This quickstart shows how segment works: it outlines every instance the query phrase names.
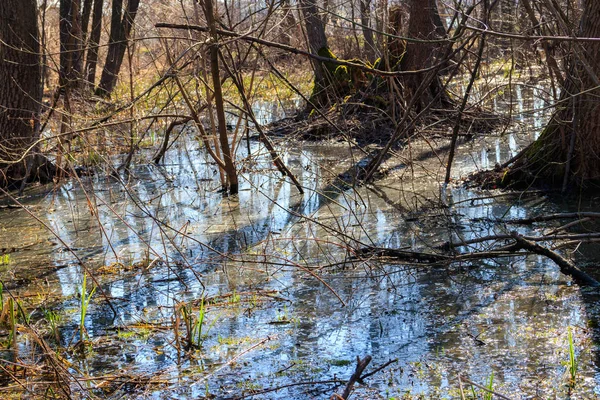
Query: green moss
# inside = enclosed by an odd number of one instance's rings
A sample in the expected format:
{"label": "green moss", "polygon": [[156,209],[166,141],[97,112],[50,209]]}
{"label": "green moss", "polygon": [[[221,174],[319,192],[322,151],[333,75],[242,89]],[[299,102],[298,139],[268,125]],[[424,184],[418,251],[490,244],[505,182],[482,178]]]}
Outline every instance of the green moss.
{"label": "green moss", "polygon": [[383,66],[384,65],[381,57],[379,58],[377,58],[373,64],[372,68],[373,67],[375,69],[381,70]]}
{"label": "green moss", "polygon": [[332,366],[343,367],[352,364],[352,362],[351,360],[341,359],[334,359],[329,361]]}

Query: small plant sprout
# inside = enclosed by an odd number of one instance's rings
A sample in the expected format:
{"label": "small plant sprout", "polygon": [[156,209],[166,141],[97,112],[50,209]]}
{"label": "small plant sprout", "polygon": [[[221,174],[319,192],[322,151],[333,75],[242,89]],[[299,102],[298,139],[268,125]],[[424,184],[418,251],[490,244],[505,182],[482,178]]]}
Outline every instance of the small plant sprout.
{"label": "small plant sprout", "polygon": [[483,398],[485,400],[492,400],[493,398],[493,384],[494,374],[492,370],[487,386],[488,391],[485,392]]}
{"label": "small plant sprout", "polygon": [[50,326],[51,333],[57,342],[61,341],[60,340],[60,334],[58,329],[58,325],[60,321],[60,315],[56,312],[51,310],[45,309],[43,311],[46,320]]}
{"label": "small plant sprout", "polygon": [[8,314],[10,331],[8,342],[8,347],[15,343],[16,335],[16,316],[14,300],[11,296],[7,301]]}
{"label": "small plant sprout", "polygon": [[200,347],[203,341],[202,332],[205,315],[204,300],[203,296],[200,300],[200,308],[198,314],[198,316],[194,324],[193,332],[195,337],[196,337],[196,346]]}
{"label": "small plant sprout", "polygon": [[239,303],[241,298],[239,294],[238,295],[235,289],[234,289],[230,298],[230,304],[235,304]]}
{"label": "small plant sprout", "polygon": [[575,353],[575,349],[573,339],[572,329],[570,326],[568,329],[568,337],[569,355],[568,368],[570,379],[570,386],[573,387],[575,386],[578,367],[578,362],[577,357]]}
{"label": "small plant sprout", "polygon": [[94,287],[88,295],[87,290],[87,275],[88,274],[84,273],[82,283],[80,290],[80,340],[84,342],[84,338],[89,338],[89,337],[85,328],[85,317],[86,317],[91,298],[95,292],[96,288]]}

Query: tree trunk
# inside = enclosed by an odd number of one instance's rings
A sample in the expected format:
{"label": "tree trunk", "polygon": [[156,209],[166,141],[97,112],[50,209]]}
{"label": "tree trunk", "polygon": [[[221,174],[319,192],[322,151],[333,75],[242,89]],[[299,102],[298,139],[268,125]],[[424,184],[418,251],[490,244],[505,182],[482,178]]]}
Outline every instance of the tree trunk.
{"label": "tree trunk", "polygon": [[237,194],[239,189],[237,173],[234,161],[234,155],[235,143],[229,144],[222,89],[220,76],[219,61],[219,48],[214,6],[211,0],[204,0],[203,3],[205,15],[210,32],[212,42],[209,47],[211,68],[211,72],[218,124],[219,141],[225,167],[230,194]]}
{"label": "tree trunk", "polygon": [[95,86],[95,80],[98,55],[98,46],[100,41],[102,24],[102,11],[104,0],[94,0],[93,5],[92,25],[91,28],[90,37],[88,43],[85,72],[86,84],[92,88]]}
{"label": "tree trunk", "polygon": [[89,23],[92,7],[93,0],[83,0],[83,7],[81,15],[82,15],[81,20],[82,42],[84,44],[87,42],[88,34]]}
{"label": "tree trunk", "polygon": [[[300,5],[304,19],[305,26],[310,49],[313,54],[321,54],[325,49],[328,53],[328,47],[324,24],[322,20],[315,0],[300,0]],[[326,91],[327,83],[326,71],[321,62],[315,60],[311,60],[314,73],[314,84],[312,100],[317,102],[317,105],[325,105],[327,95]]]}
{"label": "tree trunk", "polygon": [[82,47],[81,15],[80,10],[80,0],[60,0],[59,12],[60,16],[60,64],[59,83],[62,88],[72,88],[78,86],[81,77],[82,65],[82,56],[83,52]]}
{"label": "tree trunk", "polygon": [[360,16],[362,28],[363,33],[365,42],[364,47],[365,51],[364,52],[366,57],[370,62],[374,62],[376,57],[376,50],[373,33],[372,29],[370,29],[371,23],[371,0],[360,0]]}
{"label": "tree trunk", "polygon": [[113,0],[113,4],[111,20],[111,28],[109,42],[109,46],[106,60],[99,85],[96,91],[97,95],[105,97],[109,96],[112,92],[116,85],[120,68],[123,61],[124,55],[128,44],[127,41],[129,38],[133,27],[133,23],[139,6],[140,0],[128,0],[126,9],[124,14],[122,8],[123,0]]}
{"label": "tree trunk", "polygon": [[[428,40],[439,39],[443,37],[440,33],[444,32],[438,10],[436,0],[410,0],[410,16],[408,30],[408,37],[417,39]],[[406,71],[416,71],[430,67],[441,61],[437,59],[440,48],[440,44],[434,43],[408,42],[406,45],[406,51],[400,62],[399,69]],[[448,103],[447,97],[442,91],[442,85],[440,80],[437,78],[432,81],[427,90],[424,91],[416,105],[418,111],[428,104],[436,98],[439,103]],[[405,99],[410,99],[416,92],[422,81],[423,74],[412,74],[406,76],[403,80],[405,91]]]}
{"label": "tree trunk", "polygon": [[0,187],[14,187],[19,183],[27,179],[28,175],[41,174],[38,168],[41,164],[39,157],[35,157],[35,142],[39,129],[40,106],[42,98],[40,50],[37,21],[37,0],[2,0],[0,4],[0,61]]}
{"label": "tree trunk", "polygon": [[[558,107],[541,136],[519,158],[506,175],[503,183],[512,183],[516,181],[536,181],[560,187],[565,190],[572,185],[583,187],[600,184],[600,103],[598,99],[600,92],[600,43],[594,42],[575,46],[576,53],[571,56],[564,87]],[[584,0],[584,11],[580,25],[579,36],[586,37],[600,37],[600,3],[596,0]]]}

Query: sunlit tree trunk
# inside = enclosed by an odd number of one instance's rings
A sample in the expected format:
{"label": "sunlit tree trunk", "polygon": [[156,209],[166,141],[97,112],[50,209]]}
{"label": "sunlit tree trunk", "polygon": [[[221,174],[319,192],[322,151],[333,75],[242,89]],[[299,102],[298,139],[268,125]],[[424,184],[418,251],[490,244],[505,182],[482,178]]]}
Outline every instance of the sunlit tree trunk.
{"label": "sunlit tree trunk", "polygon": [[[572,185],[581,186],[600,185],[600,103],[598,99],[600,92],[600,42],[580,43],[575,46],[575,53],[571,57],[561,98],[556,110],[547,126],[539,138],[518,160],[505,178],[506,183],[517,180],[528,181],[536,180],[566,189]],[[580,24],[579,37],[600,37],[600,2],[596,0],[585,0],[583,17]]]}
{"label": "sunlit tree trunk", "polygon": [[212,42],[209,47],[212,83],[213,83],[214,99],[217,117],[217,125],[219,139],[219,143],[222,153],[225,171],[230,194],[237,194],[239,189],[238,184],[238,178],[234,160],[234,154],[235,144],[230,144],[227,133],[227,126],[225,114],[223,93],[221,83],[219,63],[219,58],[218,37],[215,16],[215,11],[212,0],[203,0],[202,2],[206,19],[210,32]]}
{"label": "sunlit tree trunk", "polygon": [[[313,54],[317,54],[328,47],[324,24],[322,20],[315,0],[300,0],[299,3],[301,8],[310,49]],[[319,85],[323,86],[326,78],[324,69],[321,63],[313,60],[312,62],[315,78],[314,77],[315,87]]]}
{"label": "sunlit tree trunk", "polygon": [[92,20],[91,31],[89,37],[85,71],[86,83],[89,87],[93,88],[95,84],[95,80],[98,57],[98,46],[100,42],[102,23],[102,11],[104,0],[94,0],[93,3]]}
{"label": "sunlit tree trunk", "polygon": [[136,14],[139,6],[140,0],[128,0],[125,12],[123,12],[123,0],[113,0],[109,46],[106,60],[99,85],[95,93],[105,97],[110,95],[114,89],[118,80],[118,76],[124,57],[128,45],[127,41],[131,34]]}
{"label": "sunlit tree trunk", "polygon": [[28,176],[41,175],[42,171],[38,168],[41,164],[41,159],[35,155],[35,141],[39,132],[39,123],[40,107],[42,98],[40,49],[37,22],[37,2],[33,0],[1,0],[0,5],[0,21],[11,21],[11,23],[0,23],[0,186],[5,187],[9,186],[13,187],[25,180]]}

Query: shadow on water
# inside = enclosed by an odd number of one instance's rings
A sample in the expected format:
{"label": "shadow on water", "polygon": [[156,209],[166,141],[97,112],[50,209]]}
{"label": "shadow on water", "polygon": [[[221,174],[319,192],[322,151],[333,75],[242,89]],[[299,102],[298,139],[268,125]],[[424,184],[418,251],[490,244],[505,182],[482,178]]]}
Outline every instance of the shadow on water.
{"label": "shadow on water", "polygon": [[[73,375],[146,377],[148,386],[108,385],[103,397],[126,398],[131,390],[143,397],[198,398],[210,394],[223,398],[307,380],[347,379],[354,368],[355,357],[371,354],[376,366],[394,358],[399,360],[357,389],[361,398],[398,398],[408,394],[450,398],[457,397],[459,373],[482,384],[493,371],[496,390],[517,397],[568,397],[564,363],[567,359],[567,329],[572,326],[578,351],[581,382],[573,390],[583,398],[599,393],[599,369],[593,355],[598,324],[597,293],[581,291],[550,262],[534,255],[458,263],[442,268],[368,260],[348,262],[349,249],[364,244],[425,250],[451,239],[469,239],[515,229],[492,221],[572,208],[548,200],[538,194],[500,195],[456,188],[440,193],[439,178],[445,173],[443,163],[425,145],[410,147],[415,165],[403,164],[404,155],[388,160],[391,174],[369,187],[351,187],[338,183],[337,176],[355,165],[353,152],[341,145],[294,144],[282,155],[308,192],[302,197],[273,170],[268,155],[259,144],[252,142],[253,160],[242,163],[240,195],[227,199],[220,194],[217,168],[195,142],[185,140],[167,154],[167,162],[158,169],[145,165],[136,166],[125,185],[100,176],[87,179],[82,187],[71,181],[48,194],[32,195],[21,200],[59,235],[95,275],[119,313],[116,319],[97,293],[85,323],[94,350],[84,358],[65,350]],[[18,298],[36,299],[24,303],[61,312],[61,344],[66,347],[78,340],[78,293],[83,273],[72,253],[21,210],[0,210],[0,241],[15,248],[0,274]],[[529,138],[510,133],[502,137],[489,136],[464,145],[454,171],[455,177],[509,159]],[[177,304],[184,302],[197,306],[202,297],[208,298],[206,334],[201,348],[186,353],[177,349],[173,322]],[[331,385],[291,386],[258,398],[296,398],[327,397],[334,391]],[[524,234],[544,228],[518,227]],[[25,354],[28,344],[23,339],[18,348]],[[594,256],[596,249],[579,249]],[[4,350],[2,358],[9,359],[12,353]],[[240,145],[240,159],[247,155]],[[521,98],[532,96],[522,91]]]}

